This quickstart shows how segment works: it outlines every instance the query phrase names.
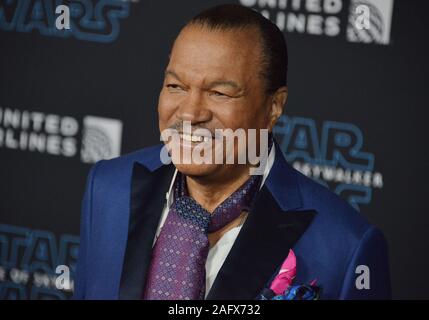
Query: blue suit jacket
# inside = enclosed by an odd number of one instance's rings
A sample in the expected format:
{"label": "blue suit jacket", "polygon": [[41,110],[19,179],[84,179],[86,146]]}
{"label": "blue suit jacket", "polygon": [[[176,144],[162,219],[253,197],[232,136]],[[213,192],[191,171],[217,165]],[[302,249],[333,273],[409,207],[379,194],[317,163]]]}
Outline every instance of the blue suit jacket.
{"label": "blue suit jacket", "polygon": [[[271,171],[258,195],[254,205],[215,281],[206,299],[255,299],[276,275],[291,247],[297,256],[297,276],[293,284],[305,284],[316,278],[323,288],[322,299],[390,299],[390,282],[386,241],[380,231],[368,223],[366,219],[332,192],[293,169],[285,160],[281,151],[276,143],[276,157]],[[174,171],[174,165],[162,165],[159,155],[161,144],[111,160],[98,162],[90,171],[82,206],[80,250],[75,281],[75,299],[140,299],[145,282],[150,261],[152,244],[165,201],[166,196]],[[370,289],[356,289],[356,268],[360,265],[368,266]]]}

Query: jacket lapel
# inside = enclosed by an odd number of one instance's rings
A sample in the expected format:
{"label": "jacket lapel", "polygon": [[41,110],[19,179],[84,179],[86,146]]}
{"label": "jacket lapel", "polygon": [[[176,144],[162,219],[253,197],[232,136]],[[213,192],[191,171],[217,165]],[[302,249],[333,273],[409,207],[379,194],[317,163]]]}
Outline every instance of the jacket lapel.
{"label": "jacket lapel", "polygon": [[293,211],[285,212],[281,210],[266,187],[263,187],[260,192],[253,208],[241,230],[231,250],[218,274],[214,283],[206,299],[254,299],[265,286],[267,282],[285,259],[289,251],[305,231],[314,217],[314,211]]}
{"label": "jacket lapel", "polygon": [[268,281],[278,269],[286,257],[289,251],[306,231],[316,214],[314,210],[304,208],[297,178],[297,172],[287,164],[279,147],[276,143],[276,157],[271,171],[258,195],[254,205],[234,244],[218,274],[206,299],[254,299],[266,286]]}
{"label": "jacket lapel", "polygon": [[153,171],[149,170],[146,166],[136,162],[134,164],[131,182],[130,203],[130,213],[128,237],[124,260],[119,292],[119,299],[140,299],[142,295],[147,273],[151,258],[152,245],[165,202],[165,197],[169,187],[174,171],[174,165],[162,166]]}

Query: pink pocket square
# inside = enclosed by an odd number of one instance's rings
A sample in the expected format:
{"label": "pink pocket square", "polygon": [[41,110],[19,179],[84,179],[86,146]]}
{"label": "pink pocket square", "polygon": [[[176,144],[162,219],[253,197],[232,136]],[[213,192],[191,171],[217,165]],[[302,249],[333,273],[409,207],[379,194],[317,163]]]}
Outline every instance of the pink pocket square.
{"label": "pink pocket square", "polygon": [[311,283],[307,285],[293,285],[293,281],[296,276],[297,268],[297,260],[293,250],[289,250],[288,256],[283,263],[278,274],[271,283],[270,287],[263,290],[259,297],[260,300],[318,300],[320,297],[322,292],[322,288],[316,284],[316,280],[311,281]]}
{"label": "pink pocket square", "polygon": [[287,257],[283,263],[280,270],[278,275],[276,277],[272,282],[270,288],[276,295],[282,294],[291,284],[296,275],[296,257],[293,251],[290,249]]}

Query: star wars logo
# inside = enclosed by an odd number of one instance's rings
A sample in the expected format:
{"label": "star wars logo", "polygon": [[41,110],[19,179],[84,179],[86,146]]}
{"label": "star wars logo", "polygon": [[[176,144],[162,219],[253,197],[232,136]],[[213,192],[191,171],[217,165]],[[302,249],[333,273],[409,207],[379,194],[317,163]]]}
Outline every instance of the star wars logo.
{"label": "star wars logo", "polygon": [[57,276],[56,271],[58,265],[65,265],[70,267],[72,279],[74,274],[78,256],[79,244],[79,238],[76,236],[64,234],[58,237],[53,233],[49,231],[35,230],[9,225],[0,224],[0,300],[11,299],[65,299],[71,296],[73,284],[69,290],[58,290],[56,283]]}
{"label": "star wars logo", "polygon": [[374,154],[363,151],[363,135],[360,129],[353,124],[331,121],[325,121],[322,125],[320,131],[313,119],[307,118],[282,116],[275,128],[274,132],[285,155],[287,160],[300,172],[326,186],[346,200],[354,207],[359,210],[360,205],[367,205],[371,202],[373,189],[381,189],[383,185],[383,175],[375,170],[375,159]]}
{"label": "star wars logo", "polygon": [[[130,6],[130,2],[122,0],[0,0],[0,30],[22,32],[30,33],[36,31],[45,36],[66,38],[73,37],[79,40],[83,40],[97,42],[112,42],[118,37],[120,30],[120,20],[129,16]],[[56,26],[56,8],[62,5],[68,6],[70,13],[70,28],[59,30]]]}

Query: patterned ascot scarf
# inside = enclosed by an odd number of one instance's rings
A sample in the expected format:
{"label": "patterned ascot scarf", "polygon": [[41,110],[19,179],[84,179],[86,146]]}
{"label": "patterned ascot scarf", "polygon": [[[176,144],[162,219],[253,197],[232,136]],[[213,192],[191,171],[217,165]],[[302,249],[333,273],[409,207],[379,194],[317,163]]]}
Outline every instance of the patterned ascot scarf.
{"label": "patterned ascot scarf", "polygon": [[[238,189],[215,209],[212,215],[193,199],[188,193],[186,185],[186,177],[178,172],[174,187],[174,200],[152,252],[152,259],[143,296],[144,300],[197,300],[204,299],[205,293],[205,265],[209,250],[208,234],[217,231],[235,219],[244,211],[248,211],[252,205],[262,180],[262,175],[253,175]],[[270,138],[269,151],[272,145],[272,140]]]}
{"label": "patterned ascot scarf", "polygon": [[251,176],[243,185],[216,208],[212,214],[205,209],[192,198],[188,194],[186,187],[186,177],[178,172],[174,190],[174,200],[152,252],[152,259],[148,274],[147,283],[143,299],[148,300],[196,300],[203,299],[205,294],[205,283],[206,277],[205,268],[209,247],[208,233],[217,231],[235,219],[244,211],[248,211],[258,191],[262,176]]}

